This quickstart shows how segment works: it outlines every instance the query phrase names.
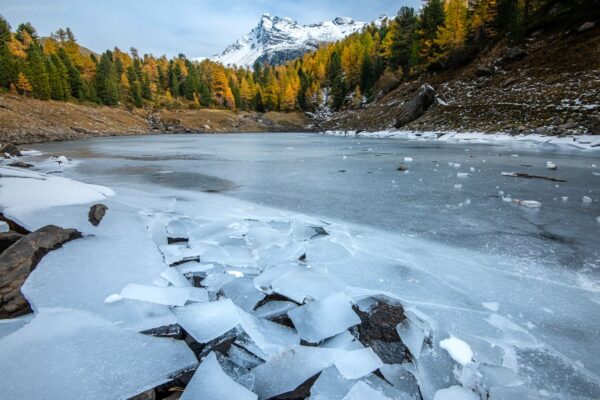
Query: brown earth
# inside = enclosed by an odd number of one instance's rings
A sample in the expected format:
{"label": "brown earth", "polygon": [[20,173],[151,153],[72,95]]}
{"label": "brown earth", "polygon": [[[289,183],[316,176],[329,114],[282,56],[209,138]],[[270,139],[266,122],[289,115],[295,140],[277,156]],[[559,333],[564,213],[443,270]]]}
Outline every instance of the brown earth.
{"label": "brown earth", "polygon": [[363,130],[372,131],[393,129],[402,107],[425,82],[431,85],[437,90],[437,102],[421,117],[400,129],[423,131],[464,131],[560,134],[588,133],[595,130],[591,119],[600,112],[600,22],[595,28],[579,33],[575,27],[568,32],[540,33],[531,35],[519,48],[525,52],[522,58],[510,59],[506,56],[514,49],[501,42],[465,67],[423,77],[418,81],[405,82],[389,93],[376,101],[361,108],[337,113],[332,118],[316,123],[320,130]]}
{"label": "brown earth", "polygon": [[43,101],[0,92],[0,143],[10,143],[19,144],[76,139],[101,136],[137,135],[164,132],[174,133],[189,132],[260,132],[283,131],[306,131],[310,121],[301,113],[276,113],[272,112],[264,114],[211,109],[193,110],[166,110],[150,113],[143,109],[129,110],[122,108],[79,104],[67,102]]}

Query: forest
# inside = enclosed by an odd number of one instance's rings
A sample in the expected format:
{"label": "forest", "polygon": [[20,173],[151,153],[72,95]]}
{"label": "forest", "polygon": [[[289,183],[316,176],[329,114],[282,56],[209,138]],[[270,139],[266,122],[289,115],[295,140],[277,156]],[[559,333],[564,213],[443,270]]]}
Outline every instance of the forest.
{"label": "forest", "polygon": [[[192,61],[182,54],[172,59],[146,54],[140,55],[133,46],[128,52],[115,48],[98,55],[81,47],[71,29],[59,29],[48,37],[41,37],[29,22],[22,23],[13,31],[8,22],[0,15],[0,90],[44,100],[68,101],[134,108],[220,108],[233,110],[274,111],[314,111],[324,106],[334,110],[360,106],[389,91],[403,81],[438,71],[463,65],[474,59],[478,53],[502,39],[517,44],[528,32],[547,23],[557,0],[427,0],[419,11],[403,6],[394,19],[387,19],[379,26],[372,24],[362,31],[282,65],[255,64],[253,68],[229,67],[208,60]],[[571,0],[572,10],[583,10],[599,6],[597,0]]]}

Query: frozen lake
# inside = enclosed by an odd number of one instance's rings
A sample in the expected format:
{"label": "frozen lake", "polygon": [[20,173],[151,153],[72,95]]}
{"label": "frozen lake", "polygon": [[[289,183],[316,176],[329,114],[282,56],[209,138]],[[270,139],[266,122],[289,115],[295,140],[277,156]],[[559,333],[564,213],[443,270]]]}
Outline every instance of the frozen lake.
{"label": "frozen lake", "polygon": [[[195,191],[214,192],[263,205],[370,226],[387,231],[415,236],[488,253],[518,255],[543,265],[592,273],[600,260],[599,225],[596,219],[600,214],[600,154],[535,146],[501,144],[497,145],[409,142],[401,140],[341,138],[310,134],[237,134],[233,135],[190,135],[105,138],[39,145],[34,147],[48,153],[86,160],[81,166],[66,173],[87,182],[109,185],[161,186]],[[501,172],[522,172],[566,179],[566,183],[543,180],[504,177]],[[502,201],[502,196],[542,202],[541,210],[511,205]],[[548,160],[557,163],[558,171],[550,171],[545,167]],[[409,168],[408,174],[396,171],[400,163]],[[583,203],[583,195],[595,200],[591,203]],[[468,177],[457,177],[458,173],[469,173]],[[413,162],[404,162],[405,157],[413,158]]]}
{"label": "frozen lake", "polygon": [[[64,155],[83,162],[64,171],[64,176],[113,188],[118,193],[108,208],[124,203],[140,208],[144,192],[155,207],[171,198],[178,199],[172,210],[190,216],[239,217],[241,204],[251,203],[261,210],[279,209],[349,225],[350,236],[339,235],[339,253],[318,252],[318,265],[351,286],[391,292],[439,324],[439,330],[464,339],[486,363],[505,365],[517,371],[541,397],[594,399],[600,396],[600,282],[600,156],[593,152],[520,144],[459,144],[381,139],[362,139],[305,134],[240,134],[232,135],[190,135],[105,138],[31,146],[48,154]],[[555,178],[561,181],[507,177],[502,172],[518,172]],[[515,204],[516,199],[541,202],[539,209]],[[557,164],[558,170],[546,169],[548,161]],[[502,347],[504,354],[498,356],[496,346]],[[409,171],[398,171],[401,164]]]}

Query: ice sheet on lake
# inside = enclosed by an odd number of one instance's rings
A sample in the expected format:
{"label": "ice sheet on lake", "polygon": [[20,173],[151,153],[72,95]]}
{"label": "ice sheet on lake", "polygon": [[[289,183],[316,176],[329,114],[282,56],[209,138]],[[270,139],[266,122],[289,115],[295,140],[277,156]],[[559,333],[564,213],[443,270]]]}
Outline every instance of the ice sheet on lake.
{"label": "ice sheet on lake", "polygon": [[216,357],[215,353],[211,352],[208,356],[204,358],[182,395],[180,400],[190,400],[207,399],[214,400],[257,400],[257,395],[253,393],[232,379],[224,373]]}
{"label": "ice sheet on lake", "polygon": [[56,310],[44,309],[33,320],[18,331],[0,340],[0,374],[2,381],[0,388],[0,399],[38,400],[43,398],[73,400],[103,400],[111,398],[128,398],[168,381],[178,372],[193,367],[197,361],[191,350],[181,341],[153,337],[124,330],[108,322],[84,312],[64,309]]}
{"label": "ice sheet on lake", "polygon": [[184,307],[180,307],[172,309],[179,323],[194,339],[200,343],[207,343],[216,338],[224,334],[235,327],[240,323],[240,318],[236,307],[231,300],[226,299],[217,301],[205,303],[198,303],[190,304]]}
{"label": "ice sheet on lake", "polygon": [[339,293],[321,299],[289,311],[288,314],[299,334],[301,338],[311,343],[317,343],[323,340],[334,336],[361,322],[360,318],[352,309],[350,298],[345,294]]}
{"label": "ice sheet on lake", "polygon": [[113,191],[106,187],[87,184],[66,178],[48,175],[11,167],[0,167],[0,194],[2,211],[6,214],[17,215],[31,212],[37,210],[59,206],[89,203],[102,200],[114,195]]}
{"label": "ice sheet on lake", "polygon": [[326,349],[315,347],[299,346],[295,346],[275,356],[265,363],[260,365],[253,370],[255,378],[254,392],[258,394],[259,398],[267,399],[293,390],[310,378],[335,363],[335,361],[345,354],[345,351],[332,349]]}

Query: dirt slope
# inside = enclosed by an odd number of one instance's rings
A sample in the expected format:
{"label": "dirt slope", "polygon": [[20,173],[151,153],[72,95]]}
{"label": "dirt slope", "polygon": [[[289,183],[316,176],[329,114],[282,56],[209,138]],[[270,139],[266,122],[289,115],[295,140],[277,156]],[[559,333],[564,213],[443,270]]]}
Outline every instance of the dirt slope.
{"label": "dirt slope", "polygon": [[407,125],[402,129],[444,131],[450,130],[494,132],[536,132],[552,134],[586,133],[590,128],[590,119],[600,111],[600,23],[595,28],[582,32],[574,30],[546,35],[539,33],[530,37],[518,48],[511,48],[501,43],[467,66],[459,69],[425,77],[419,81],[407,82],[377,101],[362,108],[338,113],[331,120],[318,123],[319,129],[360,130],[385,130],[393,127],[400,108],[423,83],[430,83],[436,90],[438,100],[423,117]]}

